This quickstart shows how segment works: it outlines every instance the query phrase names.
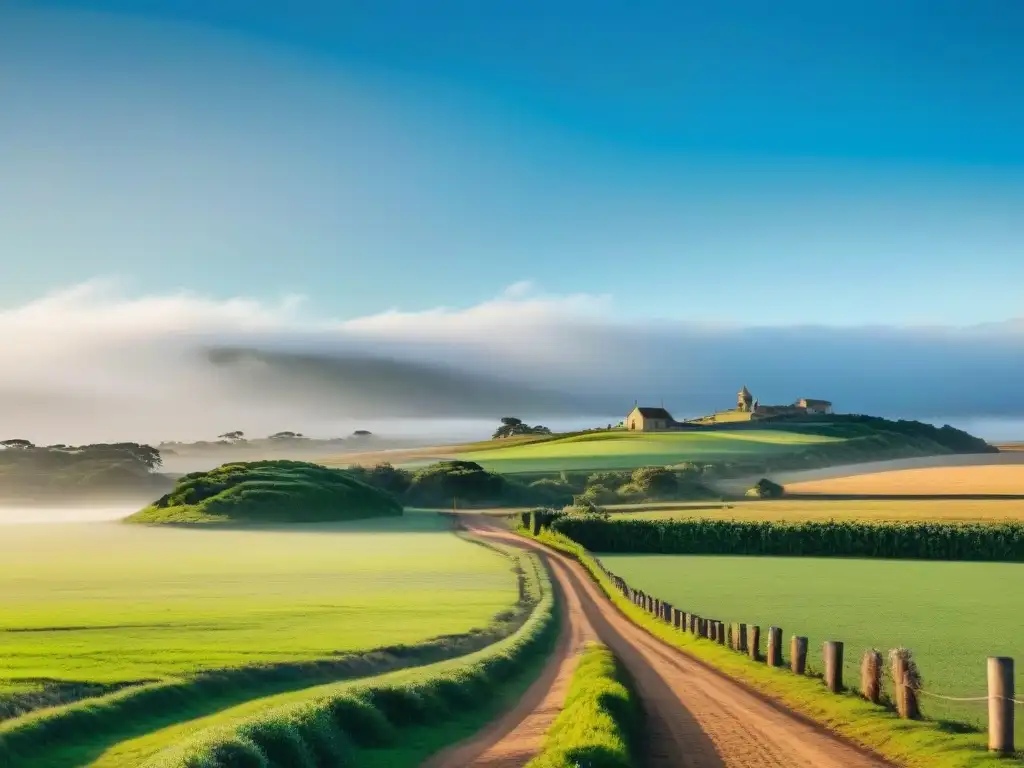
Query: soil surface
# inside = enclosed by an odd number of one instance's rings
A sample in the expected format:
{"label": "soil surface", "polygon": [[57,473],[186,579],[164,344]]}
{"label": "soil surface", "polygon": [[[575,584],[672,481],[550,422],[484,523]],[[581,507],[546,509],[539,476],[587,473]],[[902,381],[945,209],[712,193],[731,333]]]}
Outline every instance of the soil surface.
{"label": "soil surface", "polygon": [[480,537],[538,551],[551,570],[564,607],[561,615],[565,623],[558,649],[540,678],[516,708],[473,738],[449,748],[423,765],[433,768],[453,768],[467,766],[511,768],[525,765],[540,749],[545,732],[561,707],[582,644],[591,637],[600,640],[618,656],[631,676],[645,712],[646,732],[641,743],[643,764],[649,768],[881,768],[889,763],[840,739],[836,735],[766,699],[650,635],[621,614],[578,563],[535,542],[518,537],[481,516],[465,516],[469,531]]}

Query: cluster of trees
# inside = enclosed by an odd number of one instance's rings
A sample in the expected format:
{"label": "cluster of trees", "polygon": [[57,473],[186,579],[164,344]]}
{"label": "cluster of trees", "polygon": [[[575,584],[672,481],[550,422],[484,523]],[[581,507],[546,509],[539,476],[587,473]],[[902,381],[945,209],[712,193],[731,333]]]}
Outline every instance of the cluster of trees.
{"label": "cluster of trees", "polygon": [[75,446],[62,444],[39,446],[21,437],[0,441],[0,496],[20,499],[43,498],[71,494],[84,498],[94,494],[108,496],[149,494],[170,485],[170,480],[157,472],[163,462],[160,450],[150,445],[135,443],[104,443]]}
{"label": "cluster of trees", "polygon": [[326,439],[312,438],[300,432],[287,430],[274,433],[264,437],[248,437],[243,430],[233,430],[217,435],[216,440],[198,441],[188,443],[171,441],[161,443],[160,447],[168,456],[197,451],[219,450],[226,448],[263,450],[272,452],[279,449],[327,450],[338,449],[357,444],[374,436],[369,430],[359,429],[346,438],[341,437]]}
{"label": "cluster of trees", "polygon": [[57,465],[90,460],[132,461],[137,462],[149,470],[155,470],[163,464],[159,449],[149,445],[136,443],[105,443],[76,446],[61,444],[38,446],[25,439],[16,438],[0,441],[0,464],[16,463],[21,464],[32,462]]}
{"label": "cluster of trees", "polygon": [[579,507],[597,508],[604,505],[662,499],[704,499],[717,498],[717,494],[703,483],[704,468],[694,464],[686,463],[675,467],[659,466],[642,467],[634,470],[604,471],[589,473],[560,472],[556,475],[537,479],[530,483],[530,488],[543,488],[551,492],[570,497],[572,503]]}
{"label": "cluster of trees", "polygon": [[536,505],[598,509],[601,505],[651,499],[716,498],[715,494],[700,482],[701,468],[691,465],[679,467],[645,467],[633,471],[582,473],[562,472],[543,477],[505,476],[485,470],[480,464],[468,461],[443,461],[415,470],[405,470],[384,462],[372,467],[352,466],[347,470],[364,482],[388,492],[409,505],[450,507],[453,502],[464,505],[523,506]]}
{"label": "cluster of trees", "polygon": [[526,424],[520,419],[513,417],[503,417],[501,420],[501,426],[497,428],[492,435],[492,439],[499,439],[522,435],[551,435],[552,431],[548,427],[541,425],[530,426]]}
{"label": "cluster of trees", "polygon": [[529,503],[528,498],[550,501],[552,496],[541,492],[531,493],[530,489],[497,473],[489,472],[476,462],[452,460],[438,462],[416,470],[407,470],[395,467],[388,463],[381,463],[372,467],[352,466],[347,471],[363,482],[387,492],[408,505],[450,507],[453,503],[467,505],[496,505]]}

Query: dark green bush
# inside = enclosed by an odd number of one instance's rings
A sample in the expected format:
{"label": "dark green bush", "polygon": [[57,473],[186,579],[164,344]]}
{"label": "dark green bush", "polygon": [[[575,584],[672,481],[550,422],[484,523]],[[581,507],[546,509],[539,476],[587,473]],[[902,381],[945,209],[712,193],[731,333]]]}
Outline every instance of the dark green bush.
{"label": "dark green bush", "polygon": [[563,517],[552,522],[552,529],[569,537],[591,551],[672,554],[771,555],[780,556],[839,556],[873,558],[1024,562],[1024,523],[983,524],[886,522],[882,523],[844,522],[800,522],[796,523],[698,519],[676,520],[602,520],[593,518]]}
{"label": "dark green bush", "polygon": [[327,708],[330,716],[338,730],[347,733],[356,746],[366,748],[381,747],[394,742],[396,737],[394,727],[382,713],[365,700],[354,697],[339,697],[330,701]]}
{"label": "dark green bush", "polygon": [[754,486],[747,490],[746,495],[751,497],[762,498],[781,498],[784,494],[784,487],[766,478],[762,478]]}
{"label": "dark green bush", "polygon": [[311,751],[289,722],[268,719],[239,728],[239,735],[255,744],[266,757],[271,765],[285,765],[294,768],[317,768]]}
{"label": "dark green bush", "polygon": [[240,737],[217,745],[205,761],[193,761],[194,765],[208,765],[223,766],[223,768],[268,768],[268,763],[266,757],[252,741]]}

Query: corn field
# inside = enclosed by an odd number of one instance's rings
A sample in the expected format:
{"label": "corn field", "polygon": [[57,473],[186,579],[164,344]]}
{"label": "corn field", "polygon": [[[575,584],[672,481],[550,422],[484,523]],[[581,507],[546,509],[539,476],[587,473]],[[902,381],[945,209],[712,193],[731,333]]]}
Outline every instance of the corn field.
{"label": "corn field", "polygon": [[873,558],[979,561],[1024,562],[1024,523],[981,524],[974,523],[910,522],[867,523],[855,521],[789,522],[716,520],[612,520],[567,516],[553,520],[550,527],[595,552],[618,553],[805,556],[835,556]]}

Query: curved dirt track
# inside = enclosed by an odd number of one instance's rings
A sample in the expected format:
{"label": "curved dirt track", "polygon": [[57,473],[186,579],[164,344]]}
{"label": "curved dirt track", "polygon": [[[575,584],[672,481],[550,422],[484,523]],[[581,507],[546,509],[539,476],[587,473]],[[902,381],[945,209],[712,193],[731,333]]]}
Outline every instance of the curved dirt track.
{"label": "curved dirt track", "polygon": [[[617,655],[630,673],[646,714],[646,729],[640,757],[648,767],[719,768],[879,768],[890,764],[839,739],[828,731],[768,701],[651,636],[620,613],[579,564],[558,553],[499,528],[485,518],[466,518],[469,529],[478,536],[539,551],[546,560],[565,600],[563,616],[572,638],[586,638],[591,632]],[[502,718],[477,737],[438,756],[444,761],[426,763],[433,768],[480,766],[508,768],[524,765],[540,746],[542,735],[564,698],[564,684],[571,675],[574,645],[563,643],[557,656],[558,680],[540,708],[529,704]],[[532,715],[542,708],[546,713],[528,728],[525,708]],[[505,759],[491,763],[487,755],[504,754]]]}
{"label": "curved dirt track", "polygon": [[564,588],[561,580],[553,573],[553,586],[559,597],[562,625],[556,648],[540,675],[513,709],[470,739],[442,751],[423,764],[422,768],[463,768],[468,765],[477,768],[518,768],[525,765],[541,748],[545,734],[562,707],[581,651],[586,642],[596,639],[594,631],[583,610],[579,595]]}

